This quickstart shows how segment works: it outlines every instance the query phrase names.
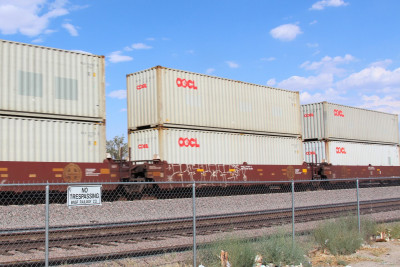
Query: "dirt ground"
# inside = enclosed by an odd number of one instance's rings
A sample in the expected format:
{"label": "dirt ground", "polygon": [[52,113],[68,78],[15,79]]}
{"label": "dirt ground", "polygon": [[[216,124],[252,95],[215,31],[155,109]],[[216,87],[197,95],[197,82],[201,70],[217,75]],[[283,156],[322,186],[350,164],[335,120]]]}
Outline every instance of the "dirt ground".
{"label": "dirt ground", "polygon": [[352,255],[336,257],[328,255],[321,253],[316,253],[312,258],[313,266],[336,266],[338,265],[350,267],[368,267],[391,266],[395,266],[400,267],[400,240],[393,240],[395,241],[383,242],[374,242],[367,246],[365,246],[356,253]]}

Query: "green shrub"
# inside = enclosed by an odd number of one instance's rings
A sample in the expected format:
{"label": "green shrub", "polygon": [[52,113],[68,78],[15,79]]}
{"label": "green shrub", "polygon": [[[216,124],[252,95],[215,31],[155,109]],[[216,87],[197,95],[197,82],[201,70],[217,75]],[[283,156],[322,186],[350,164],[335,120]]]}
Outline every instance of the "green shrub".
{"label": "green shrub", "polygon": [[272,263],[278,266],[285,265],[298,265],[301,263],[306,266],[309,264],[305,257],[305,250],[296,242],[293,246],[292,237],[293,236],[282,233],[278,233],[271,236],[264,238],[260,243],[261,253],[263,257],[263,262],[266,264]]}
{"label": "green shrub", "polygon": [[220,258],[221,250],[228,252],[228,259],[232,267],[233,266],[252,266],[254,262],[254,258],[256,254],[255,247],[253,243],[249,241],[244,241],[237,238],[228,238],[207,246],[199,250],[199,257],[198,261],[205,266],[209,267],[214,266],[221,266],[221,262]]}
{"label": "green shrub", "polygon": [[358,231],[358,223],[357,218],[353,217],[347,217],[343,218],[340,218],[333,221],[321,223],[314,231],[313,234],[316,241],[322,248],[327,249],[334,255],[345,255],[354,253],[358,249],[359,249],[364,241],[363,237],[367,238],[375,231],[374,224],[367,221],[363,221],[363,230],[361,234]]}

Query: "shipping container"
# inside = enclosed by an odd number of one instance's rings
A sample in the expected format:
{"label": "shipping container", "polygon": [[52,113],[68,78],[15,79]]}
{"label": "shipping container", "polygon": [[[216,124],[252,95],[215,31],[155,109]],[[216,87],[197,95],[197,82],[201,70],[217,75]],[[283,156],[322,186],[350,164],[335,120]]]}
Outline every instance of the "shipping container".
{"label": "shipping container", "polygon": [[22,117],[0,116],[0,161],[61,162],[103,162],[106,156],[105,147],[105,124],[99,123],[76,121],[28,118]]}
{"label": "shipping container", "polygon": [[325,140],[360,141],[372,143],[376,143],[399,144],[399,126],[398,115],[363,109],[324,102],[311,104],[302,105],[303,137],[304,140]]}
{"label": "shipping container", "polygon": [[332,141],[311,141],[303,143],[304,147],[305,161],[309,163],[320,163],[325,162],[334,165],[362,165],[366,166],[370,164],[376,166],[400,166],[399,151],[397,145],[392,145],[374,144],[350,142]]}
{"label": "shipping container", "polygon": [[81,52],[76,52],[8,41],[0,40],[0,115],[14,115],[18,116],[22,113],[26,113],[26,116],[33,117],[55,118],[72,117],[76,120],[101,121],[105,119],[105,75],[104,71],[105,63],[104,57]]}
{"label": "shipping container", "polygon": [[128,113],[128,128],[132,130],[158,126],[197,129],[206,129],[226,131],[269,133],[286,136],[301,136],[301,126],[299,92],[290,91],[215,77],[157,66],[153,68],[127,75]]}
{"label": "shipping container", "polygon": [[134,131],[129,134],[129,145],[131,148],[131,156],[132,160],[151,160],[158,157],[170,163],[183,164],[242,164],[245,162],[249,164],[293,165],[301,165],[303,161],[302,144],[300,138],[245,134],[209,131],[178,129],[171,129],[160,128]]}

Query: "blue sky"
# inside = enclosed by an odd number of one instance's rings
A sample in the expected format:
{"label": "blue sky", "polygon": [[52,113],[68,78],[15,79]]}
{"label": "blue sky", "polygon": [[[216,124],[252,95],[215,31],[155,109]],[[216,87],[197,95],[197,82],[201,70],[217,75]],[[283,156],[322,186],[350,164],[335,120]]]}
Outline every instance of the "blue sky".
{"label": "blue sky", "polygon": [[100,0],[0,0],[0,39],[10,40],[70,50],[78,50],[106,56],[107,134],[108,140],[116,135],[127,135],[126,94],[126,74],[153,67],[157,65],[292,90],[300,91],[301,103],[308,103],[324,101],[400,114],[400,1],[394,0],[274,0],[249,0],[245,1],[211,0],[194,1],[130,0],[111,1]]}

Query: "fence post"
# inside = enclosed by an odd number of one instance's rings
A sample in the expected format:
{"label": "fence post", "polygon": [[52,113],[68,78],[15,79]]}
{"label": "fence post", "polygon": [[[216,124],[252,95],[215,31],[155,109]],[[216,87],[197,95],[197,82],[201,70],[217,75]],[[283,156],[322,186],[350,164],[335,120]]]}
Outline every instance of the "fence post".
{"label": "fence post", "polygon": [[358,224],[358,230],[360,234],[361,232],[361,228],[360,213],[360,208],[359,193],[359,179],[356,180],[357,192],[357,208]]}
{"label": "fence post", "polygon": [[45,266],[48,267],[49,265],[49,184],[47,181],[46,190],[46,197],[45,195],[46,200],[45,207]]}
{"label": "fence post", "polygon": [[193,266],[196,267],[197,256],[196,249],[197,251],[196,242],[196,194],[195,192],[196,186],[195,182],[193,182],[192,187],[192,194],[193,212]]}
{"label": "fence post", "polygon": [[295,238],[295,199],[294,197],[295,189],[294,187],[295,185],[293,180],[291,184],[292,194],[292,242],[293,248],[294,250]]}

